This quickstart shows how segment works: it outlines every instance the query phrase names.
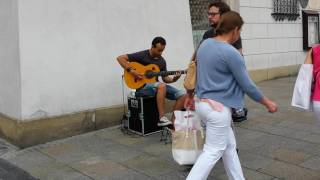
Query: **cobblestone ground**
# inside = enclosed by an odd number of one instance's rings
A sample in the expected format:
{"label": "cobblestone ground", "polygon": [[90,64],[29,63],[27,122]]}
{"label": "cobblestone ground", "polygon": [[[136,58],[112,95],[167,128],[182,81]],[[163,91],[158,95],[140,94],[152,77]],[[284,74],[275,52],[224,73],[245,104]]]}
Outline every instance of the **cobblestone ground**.
{"label": "cobblestone ground", "polygon": [[[12,150],[5,153],[2,157],[39,179],[72,179],[76,180],[97,179],[133,179],[176,180],[185,179],[191,167],[177,165],[172,158],[171,151],[171,144],[160,142],[160,134],[155,134],[145,137],[141,137],[137,135],[123,133],[120,129],[115,127],[101,130],[21,150]],[[249,111],[248,120],[236,125],[236,131],[239,155],[246,179],[251,180],[276,180],[280,179],[293,180],[320,180],[320,127],[312,113],[299,111],[290,106],[292,90],[295,78],[289,77],[264,82],[257,84],[266,95],[275,100],[279,105],[279,112],[275,114],[270,114],[261,106],[247,99],[247,104]],[[209,179],[216,180],[227,180],[222,162],[218,162],[211,173]]]}

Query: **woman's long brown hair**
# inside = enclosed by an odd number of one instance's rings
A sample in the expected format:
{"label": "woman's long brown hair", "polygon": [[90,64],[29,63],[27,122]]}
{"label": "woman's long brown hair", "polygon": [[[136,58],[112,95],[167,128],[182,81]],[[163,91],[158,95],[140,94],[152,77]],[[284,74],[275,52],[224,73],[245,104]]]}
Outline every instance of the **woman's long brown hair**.
{"label": "woman's long brown hair", "polygon": [[243,19],[241,17],[238,12],[232,11],[228,11],[230,12],[227,12],[222,15],[220,20],[217,26],[216,33],[218,35],[220,35],[228,33],[236,28],[240,29],[244,23]]}

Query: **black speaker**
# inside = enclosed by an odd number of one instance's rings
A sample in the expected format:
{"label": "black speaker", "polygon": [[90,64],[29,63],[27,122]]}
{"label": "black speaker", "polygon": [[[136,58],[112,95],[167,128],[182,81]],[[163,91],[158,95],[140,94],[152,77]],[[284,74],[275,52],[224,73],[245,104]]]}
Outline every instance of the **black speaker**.
{"label": "black speaker", "polygon": [[231,110],[232,112],[232,116],[233,122],[241,122],[247,120],[247,116],[248,110],[247,108],[233,108]]}
{"label": "black speaker", "polygon": [[157,97],[128,97],[128,129],[133,132],[144,136],[147,135],[158,132],[162,129],[161,127],[157,126],[157,124],[159,120],[159,115],[157,107],[156,98]]}

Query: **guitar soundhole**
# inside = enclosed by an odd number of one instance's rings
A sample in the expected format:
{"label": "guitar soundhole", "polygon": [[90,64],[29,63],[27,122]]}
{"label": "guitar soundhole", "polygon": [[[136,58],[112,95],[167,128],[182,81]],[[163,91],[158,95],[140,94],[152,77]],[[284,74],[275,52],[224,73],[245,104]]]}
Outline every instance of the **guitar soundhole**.
{"label": "guitar soundhole", "polygon": [[155,67],[152,67],[152,70],[155,70]]}
{"label": "guitar soundhole", "polygon": [[149,70],[148,69],[145,73],[145,77],[148,79],[153,77],[154,75],[153,76],[153,71]]}

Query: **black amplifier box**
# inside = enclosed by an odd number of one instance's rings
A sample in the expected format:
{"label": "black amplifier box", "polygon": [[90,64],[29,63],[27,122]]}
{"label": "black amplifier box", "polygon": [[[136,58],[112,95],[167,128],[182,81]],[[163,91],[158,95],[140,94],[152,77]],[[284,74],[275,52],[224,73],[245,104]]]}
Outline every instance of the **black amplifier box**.
{"label": "black amplifier box", "polygon": [[133,132],[143,136],[147,135],[161,131],[161,127],[157,126],[157,124],[159,120],[159,115],[157,107],[156,98],[157,97],[128,97],[128,129]]}

